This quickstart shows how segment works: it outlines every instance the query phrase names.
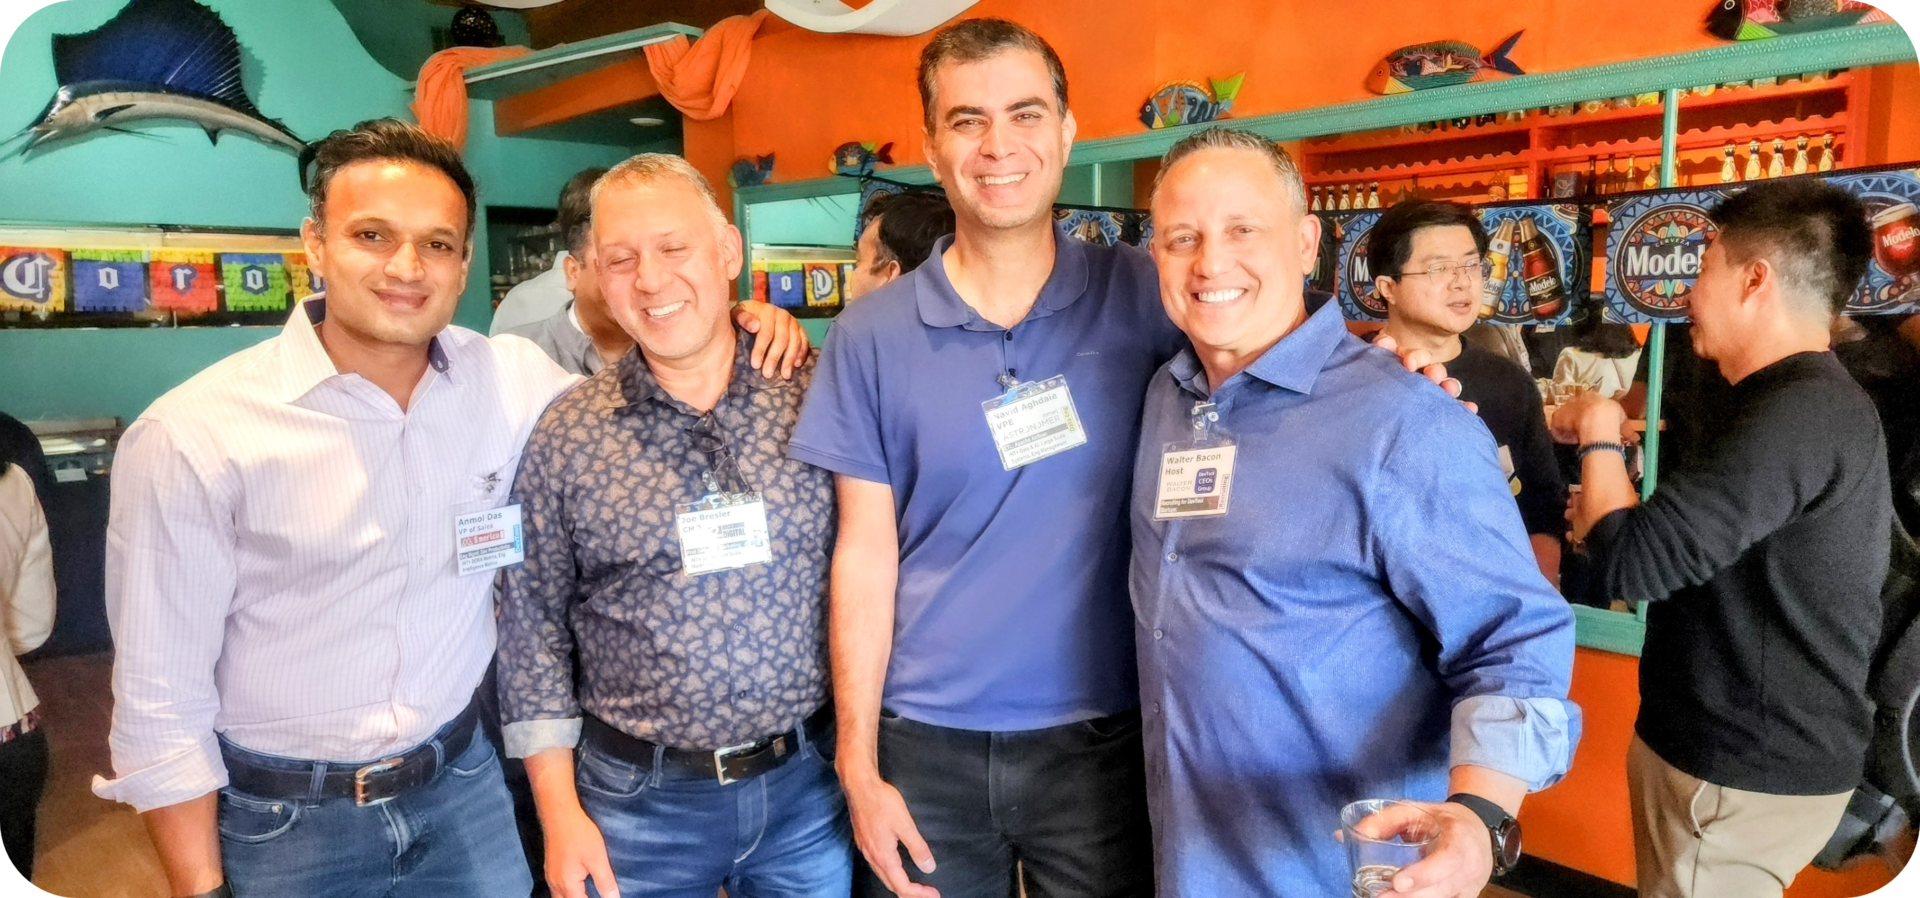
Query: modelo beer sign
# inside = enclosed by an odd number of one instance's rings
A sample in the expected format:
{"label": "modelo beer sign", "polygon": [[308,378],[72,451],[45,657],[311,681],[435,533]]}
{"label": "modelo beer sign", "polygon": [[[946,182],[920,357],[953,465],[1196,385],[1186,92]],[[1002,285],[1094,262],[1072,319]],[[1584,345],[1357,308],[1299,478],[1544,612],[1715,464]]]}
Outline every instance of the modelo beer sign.
{"label": "modelo beer sign", "polygon": [[1611,227],[1607,242],[1606,300],[1609,320],[1636,323],[1684,319],[1704,254],[1716,231],[1707,213],[1727,195],[1719,190],[1689,190],[1641,194],[1609,205]]}
{"label": "modelo beer sign", "polygon": [[1332,229],[1336,239],[1335,296],[1346,319],[1360,321],[1384,321],[1388,315],[1386,305],[1377,293],[1368,257],[1367,237],[1382,215],[1379,211],[1343,215],[1320,213],[1325,227]]}

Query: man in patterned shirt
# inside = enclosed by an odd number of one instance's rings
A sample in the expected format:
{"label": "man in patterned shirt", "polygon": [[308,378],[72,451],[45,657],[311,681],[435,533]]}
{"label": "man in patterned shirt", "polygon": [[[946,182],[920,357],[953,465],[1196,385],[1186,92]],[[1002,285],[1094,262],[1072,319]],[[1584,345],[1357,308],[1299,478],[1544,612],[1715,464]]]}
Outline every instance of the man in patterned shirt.
{"label": "man in patterned shirt", "polygon": [[526,562],[505,573],[499,664],[507,751],[525,759],[547,842],[547,878],[556,895],[583,897],[589,876],[601,896],[687,895],[846,896],[851,878],[850,829],[843,799],[829,759],[832,742],[823,623],[835,515],[831,474],[786,457],[787,443],[813,370],[810,358],[791,381],[763,378],[750,364],[746,334],[728,322],[729,283],[742,265],[740,234],[723,218],[706,180],[679,156],[643,153],[609,171],[594,189],[592,216],[596,265],[611,313],[640,347],[551,405],[530,438],[513,493],[526,512]]}

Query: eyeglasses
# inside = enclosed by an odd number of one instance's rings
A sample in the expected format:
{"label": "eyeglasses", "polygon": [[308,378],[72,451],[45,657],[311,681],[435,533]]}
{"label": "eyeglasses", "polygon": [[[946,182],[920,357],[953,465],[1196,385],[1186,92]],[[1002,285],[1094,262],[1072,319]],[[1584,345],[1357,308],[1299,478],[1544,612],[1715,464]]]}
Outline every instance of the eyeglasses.
{"label": "eyeglasses", "polygon": [[1456,275],[1464,275],[1468,282],[1476,280],[1484,280],[1492,274],[1493,262],[1483,258],[1458,263],[1440,262],[1431,264],[1422,269],[1403,271],[1397,277],[1407,277],[1421,275],[1443,282],[1452,282]]}
{"label": "eyeglasses", "polygon": [[707,457],[709,470],[702,475],[709,492],[738,494],[754,492],[731,449],[715,414],[710,410],[684,431],[695,449]]}

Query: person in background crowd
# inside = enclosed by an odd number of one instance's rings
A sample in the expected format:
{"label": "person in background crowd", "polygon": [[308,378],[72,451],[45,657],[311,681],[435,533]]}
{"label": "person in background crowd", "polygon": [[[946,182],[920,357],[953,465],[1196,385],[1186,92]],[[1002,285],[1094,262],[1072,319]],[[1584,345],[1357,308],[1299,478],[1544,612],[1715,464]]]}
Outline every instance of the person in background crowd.
{"label": "person in background crowd", "polygon": [[[1318,220],[1308,215],[1299,172],[1285,150],[1249,132],[1211,129],[1184,139],[1167,152],[1151,195],[1161,302],[1192,344],[1153,376],[1133,471],[1131,574],[1160,895],[1346,895],[1352,871],[1331,832],[1345,803],[1366,798],[1412,798],[1442,821],[1435,853],[1393,875],[1393,894],[1472,898],[1519,857],[1516,815],[1525,794],[1559,780],[1571,762],[1580,710],[1567,700],[1573,649],[1572,611],[1538,574],[1487,431],[1469,412],[1346,331],[1337,306],[1306,313],[1301,278],[1318,251]],[[1404,341],[1421,340],[1436,357],[1459,351],[1432,336],[1452,294],[1479,295],[1480,247],[1452,204],[1396,205],[1370,237],[1382,278]]]}
{"label": "person in background crowd", "polygon": [[[567,248],[558,253],[548,269],[511,287],[494,309],[488,332],[490,336],[498,336],[513,330],[542,322],[561,312],[573,297],[567,262],[572,253],[570,242]],[[587,172],[581,172],[563,186],[557,204],[564,214],[569,191],[577,189],[574,182]],[[557,220],[563,241],[566,237],[567,223]]]}
{"label": "person in background crowd", "polygon": [[175,895],[526,896],[532,885],[494,749],[476,734],[481,716],[474,695],[494,651],[493,570],[511,563],[507,495],[526,438],[547,402],[576,382],[524,339],[491,340],[449,324],[468,274],[475,187],[452,144],[389,118],[335,133],[316,144],[302,242],[329,290],[298,305],[281,334],[217,363],[161,397],[129,427],[118,447],[107,537],[106,601],[115,644],[112,780],[96,779],[95,793],[140,810]]}
{"label": "person in background crowd", "polygon": [[33,484],[37,495],[43,503],[47,500],[52,483],[44,452],[38,438],[27,425],[4,412],[0,412],[0,466],[10,463],[19,465]]}
{"label": "person in background crowd", "polygon": [[1643,896],[1778,896],[1828,840],[1861,776],[1873,720],[1866,682],[1882,624],[1881,586],[1886,575],[1892,511],[1882,431],[1870,400],[1829,350],[1830,324],[1867,269],[1871,241],[1861,201],[1822,181],[1755,183],[1711,212],[1718,235],[1705,252],[1690,302],[1693,347],[1730,385],[1723,429],[1707,438],[1692,457],[1668,469],[1645,505],[1637,500],[1618,443],[1625,413],[1613,399],[1582,393],[1554,415],[1555,437],[1580,446],[1583,489],[1569,511],[1575,537],[1585,541],[1601,594],[1657,603],[1649,609],[1640,669],[1641,702],[1628,762],[1639,889]]}
{"label": "person in background crowd", "polygon": [[1461,382],[1461,399],[1476,404],[1478,414],[1494,437],[1502,469],[1521,512],[1537,567],[1553,584],[1559,582],[1567,488],[1556,460],[1537,387],[1526,369],[1460,338],[1477,320],[1488,265],[1485,256],[1488,240],[1477,214],[1470,206],[1442,201],[1408,200],[1387,209],[1367,238],[1378,294],[1388,306],[1388,321],[1381,331],[1402,346],[1423,348]]}
{"label": "person in background crowd", "polygon": [[847,301],[857,299],[913,270],[926,261],[936,240],[955,231],[955,215],[944,193],[928,190],[909,190],[899,193],[877,193],[869,202],[865,211],[869,221],[856,243],[856,261],[847,284]]}
{"label": "person in background crowd", "polygon": [[1606,398],[1620,399],[1632,389],[1634,372],[1638,366],[1641,347],[1629,326],[1602,321],[1600,309],[1592,308],[1572,326],[1574,343],[1560,351],[1552,373],[1552,382],[1594,392]]}
{"label": "person in background crowd", "polygon": [[1872,316],[1836,319],[1834,353],[1874,402],[1886,436],[1889,466],[1893,481],[1895,510],[1908,534],[1920,534],[1920,401],[1915,401],[1916,385],[1920,385],[1920,315],[1896,316]]}
{"label": "person in background crowd", "polygon": [[631,338],[610,315],[594,269],[591,253],[590,193],[595,182],[608,169],[594,168],[577,173],[566,185],[560,197],[557,223],[567,247],[561,264],[570,298],[555,314],[536,322],[506,329],[504,333],[528,338],[568,372],[589,377],[616,361],[634,346]]}
{"label": "person in background crowd", "polygon": [[31,881],[34,859],[36,814],[48,772],[49,755],[46,734],[39,728],[40,704],[17,658],[42,645],[52,633],[56,603],[56,591],[46,522],[31,479],[20,465],[0,461],[0,625],[4,625],[9,650],[0,670],[0,844],[21,876]]}
{"label": "person in background crowd", "polygon": [[831,474],[784,456],[812,367],[803,363],[792,382],[765,378],[749,364],[749,336],[729,321],[730,284],[742,265],[740,234],[724,220],[706,179],[678,155],[643,154],[614,167],[594,189],[591,251],[611,314],[640,347],[553,404],[530,438],[513,492],[525,511],[527,558],[503,575],[500,677],[508,754],[526,759],[547,840],[547,879],[556,895],[585,898],[588,878],[601,896],[729,895],[798,898],[849,894],[852,857],[845,802],[830,763],[832,736],[825,620],[834,517]]}

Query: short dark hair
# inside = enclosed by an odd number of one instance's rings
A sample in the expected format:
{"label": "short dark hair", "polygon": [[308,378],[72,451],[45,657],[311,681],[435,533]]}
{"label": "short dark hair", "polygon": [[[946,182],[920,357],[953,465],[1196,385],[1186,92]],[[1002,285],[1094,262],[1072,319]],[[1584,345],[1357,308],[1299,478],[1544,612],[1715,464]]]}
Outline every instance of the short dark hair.
{"label": "short dark hair", "polygon": [[875,259],[875,268],[897,261],[902,274],[912,271],[927,259],[938,238],[955,232],[955,216],[949,200],[943,192],[927,190],[909,190],[901,192],[876,194],[868,203],[864,214],[870,220],[877,217],[879,221],[878,238],[879,253]]}
{"label": "short dark hair", "polygon": [[558,199],[556,224],[562,236],[566,250],[577,258],[582,255],[591,235],[592,189],[597,180],[609,170],[604,167],[596,167],[583,170],[572,177],[563,187]]}
{"label": "short dark hair", "polygon": [[1413,199],[1394,204],[1378,220],[1367,236],[1367,256],[1371,272],[1375,275],[1398,277],[1412,256],[1414,234],[1424,228],[1457,226],[1466,227],[1472,235],[1477,252],[1484,256],[1488,248],[1489,239],[1478,215],[1472,207],[1454,202]]}
{"label": "short dark hair", "polygon": [[1038,54],[1047,66],[1060,113],[1064,114],[1068,107],[1068,84],[1064,67],[1054,49],[1039,35],[1022,25],[999,18],[979,18],[959,21],[941,29],[923,49],[919,61],[918,78],[925,128],[930,135],[935,128],[934,81],[939,67],[951,62],[968,63],[981,61],[1011,50],[1026,50]]}
{"label": "short dark hair", "polygon": [[1849,192],[1819,179],[1761,182],[1729,198],[1709,213],[1718,230],[1715,240],[1722,245],[1727,261],[1741,265],[1763,256],[1772,264],[1787,292],[1814,303],[1829,314],[1839,315],[1866,272],[1872,251],[1872,236],[1865,205]]}
{"label": "short dark hair", "polygon": [[1571,331],[1574,347],[1604,358],[1615,359],[1628,357],[1642,349],[1629,325],[1608,322],[1604,320],[1602,308],[1596,304],[1585,309],[1585,313],[1572,324]]}
{"label": "short dark hair", "polygon": [[476,191],[473,178],[465,167],[459,150],[448,141],[413,125],[391,118],[361,121],[350,129],[337,130],[306,147],[299,156],[302,181],[309,198],[311,214],[317,228],[324,229],[324,209],[331,181],[341,168],[359,162],[381,160],[410,162],[439,171],[453,181],[466,202],[466,236],[471,237],[475,227]]}

